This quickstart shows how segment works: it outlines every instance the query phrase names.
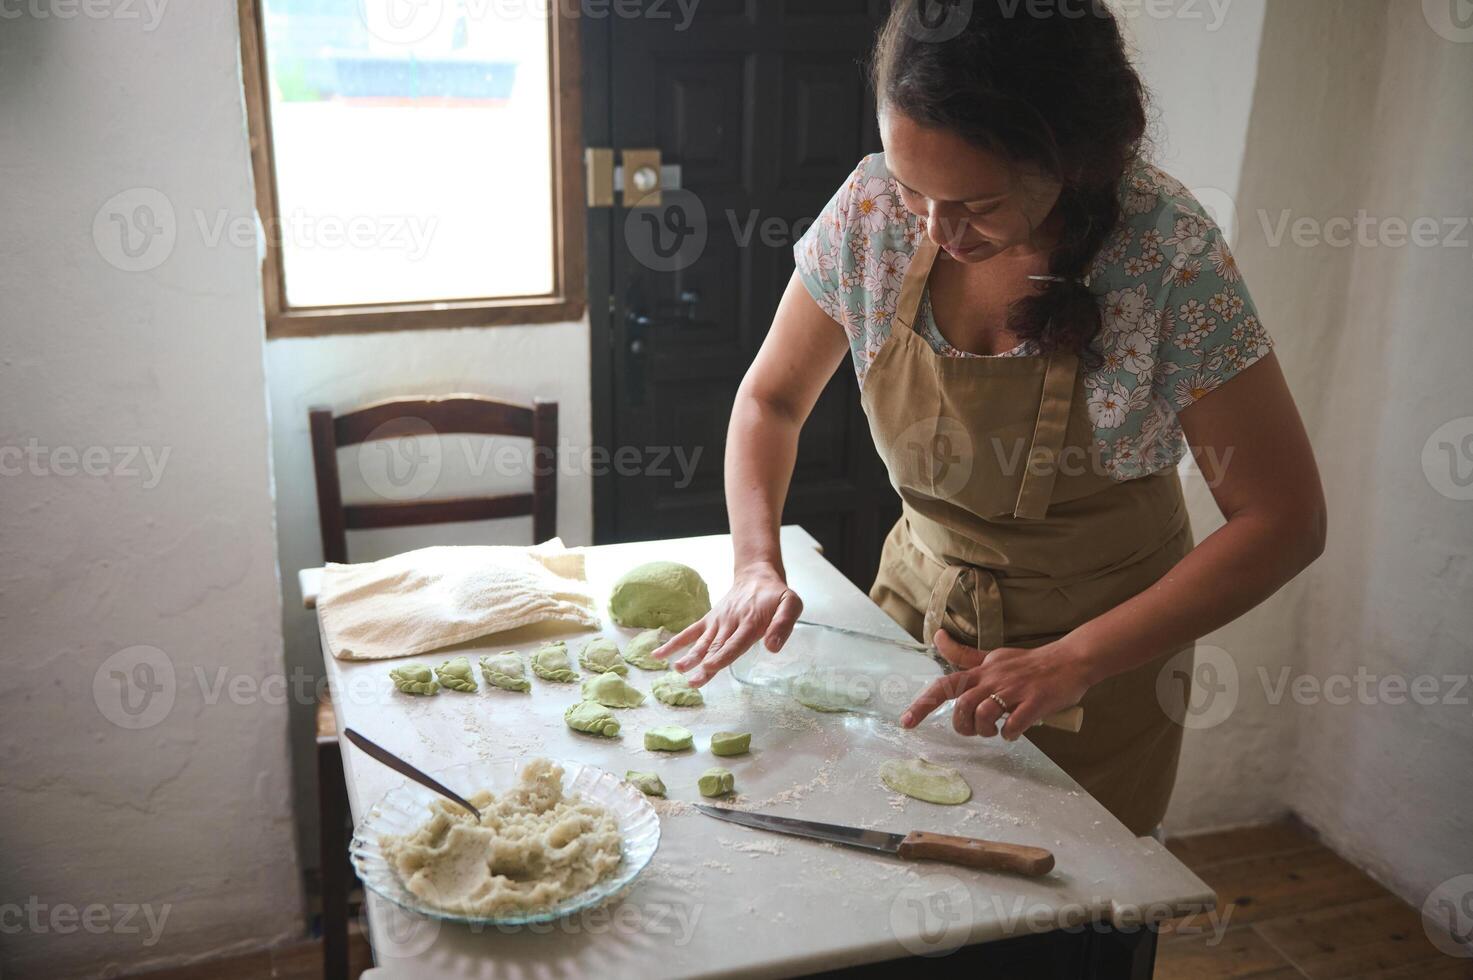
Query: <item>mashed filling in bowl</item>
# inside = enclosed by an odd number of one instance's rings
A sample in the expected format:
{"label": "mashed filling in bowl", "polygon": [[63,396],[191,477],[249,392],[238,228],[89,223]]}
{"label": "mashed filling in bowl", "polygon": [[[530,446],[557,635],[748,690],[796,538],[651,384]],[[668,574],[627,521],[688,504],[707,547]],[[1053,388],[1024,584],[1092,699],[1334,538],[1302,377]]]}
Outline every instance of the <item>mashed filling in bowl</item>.
{"label": "mashed filling in bowl", "polygon": [[621,838],[615,818],[607,809],[576,796],[565,797],[562,788],[563,769],[546,758],[533,759],[523,769],[516,787],[498,798],[484,790],[466,798],[482,812],[481,821],[450,801],[438,800],[430,805],[431,818],[411,834],[384,836],[380,842],[382,851],[409,891],[434,908],[466,916],[491,917],[542,910],[582,893],[614,870],[621,862]]}

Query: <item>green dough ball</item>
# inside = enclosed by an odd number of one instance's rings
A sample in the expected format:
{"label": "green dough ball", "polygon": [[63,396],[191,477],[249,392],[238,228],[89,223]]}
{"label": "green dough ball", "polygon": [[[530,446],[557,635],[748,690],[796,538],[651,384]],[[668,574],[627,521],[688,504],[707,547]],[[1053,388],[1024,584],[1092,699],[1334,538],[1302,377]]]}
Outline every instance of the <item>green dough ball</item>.
{"label": "green dough ball", "polygon": [[882,782],[890,789],[908,796],[928,802],[947,805],[958,805],[968,801],[972,794],[971,788],[959,771],[930,763],[922,759],[907,760],[888,760],[881,765],[879,773]]}
{"label": "green dough ball", "polygon": [[495,687],[510,691],[525,692],[530,690],[530,683],[527,679],[521,657],[515,651],[507,651],[491,657],[481,657],[479,661],[482,673],[488,683]]}
{"label": "green dough ball", "polygon": [[675,631],[682,630],[709,612],[711,607],[707,585],[694,570],[682,564],[665,561],[657,561],[638,566],[622,576],[612,589],[608,609],[615,622],[626,627],[641,628],[663,627]]}
{"label": "green dough ball", "polygon": [[679,751],[691,748],[693,744],[693,735],[688,729],[677,725],[669,725],[649,729],[644,734],[644,746],[646,750],[657,751]]}
{"label": "green dough ball", "polygon": [[832,713],[846,712],[861,707],[872,699],[872,692],[858,689],[850,690],[831,680],[827,681],[820,676],[808,674],[797,677],[789,688],[789,694],[801,704],[816,711]]}
{"label": "green dough ball", "polygon": [[616,736],[620,730],[620,723],[607,708],[592,701],[581,701],[565,709],[565,721],[569,728],[578,731],[609,738]]}
{"label": "green dough ball", "polygon": [[701,795],[708,797],[717,797],[728,794],[734,791],[734,776],[729,770],[719,767],[714,767],[705,771],[698,779],[698,788]]}
{"label": "green dough ball", "polygon": [[733,756],[747,753],[750,747],[751,733],[747,732],[736,732],[722,731],[712,734],[710,742],[710,749],[713,754],[719,756]]}
{"label": "green dough ball", "polygon": [[585,669],[597,673],[615,672],[622,675],[628,673],[628,668],[621,658],[616,643],[607,637],[598,637],[586,643],[580,655],[580,663]]}
{"label": "green dough ball", "polygon": [[645,794],[651,796],[666,797],[666,788],[658,774],[651,772],[628,770],[625,779]]}
{"label": "green dough ball", "polygon": [[670,639],[673,634],[668,629],[656,628],[641,633],[628,643],[623,653],[624,660],[641,670],[664,670],[668,668],[668,664],[651,656],[652,652]]}
{"label": "green dough ball", "polygon": [[606,707],[626,708],[637,707],[645,701],[646,695],[631,685],[620,675],[613,673],[602,673],[585,679],[582,684],[582,694],[585,700],[596,702]]}
{"label": "green dough ball", "polygon": [[652,684],[652,692],[659,701],[674,706],[689,707],[700,706],[705,702],[699,689],[692,688],[684,676],[677,672],[670,671],[657,678]]}
{"label": "green dough ball", "polygon": [[390,676],[396,688],[401,692],[420,695],[435,695],[440,687],[429,667],[421,664],[408,664],[390,670]]}
{"label": "green dough ball", "polygon": [[449,660],[435,669],[435,673],[442,687],[464,693],[477,692],[478,688],[468,657],[461,656]]}
{"label": "green dough ball", "polygon": [[546,680],[564,683],[570,683],[577,679],[577,674],[573,669],[567,650],[567,644],[562,641],[555,641],[540,648],[531,655],[532,670],[537,676]]}

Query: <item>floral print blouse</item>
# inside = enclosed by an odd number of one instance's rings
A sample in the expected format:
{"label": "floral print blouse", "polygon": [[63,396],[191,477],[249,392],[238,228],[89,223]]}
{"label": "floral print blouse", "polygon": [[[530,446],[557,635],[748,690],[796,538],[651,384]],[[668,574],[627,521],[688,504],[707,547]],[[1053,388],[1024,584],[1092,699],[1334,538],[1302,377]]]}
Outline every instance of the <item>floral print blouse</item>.
{"label": "floral print blouse", "polygon": [[[1088,408],[1101,458],[1115,480],[1135,479],[1178,464],[1186,450],[1177,414],[1267,354],[1272,346],[1219,227],[1181,183],[1150,164],[1138,161],[1122,182],[1123,221],[1094,261],[1089,287],[1098,297],[1103,323],[1095,345],[1104,363],[1084,376]],[[866,157],[795,246],[796,271],[819,306],[845,330],[861,386],[868,368],[888,338],[904,274],[924,232],[923,221],[906,210],[881,153]],[[914,327],[941,356],[975,357],[948,344],[935,325],[926,290]],[[1035,355],[1027,342],[999,357]]]}

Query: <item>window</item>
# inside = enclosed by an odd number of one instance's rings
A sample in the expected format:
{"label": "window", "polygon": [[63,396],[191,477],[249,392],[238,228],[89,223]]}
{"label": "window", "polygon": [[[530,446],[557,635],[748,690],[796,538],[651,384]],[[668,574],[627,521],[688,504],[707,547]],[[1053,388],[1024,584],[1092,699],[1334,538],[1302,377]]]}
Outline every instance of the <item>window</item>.
{"label": "window", "polygon": [[468,3],[464,0],[241,0],[242,49],[259,213],[266,241],[264,276],[268,337],[417,327],[539,322],[578,318],[584,311],[582,177],[579,154],[575,19],[558,4]]}

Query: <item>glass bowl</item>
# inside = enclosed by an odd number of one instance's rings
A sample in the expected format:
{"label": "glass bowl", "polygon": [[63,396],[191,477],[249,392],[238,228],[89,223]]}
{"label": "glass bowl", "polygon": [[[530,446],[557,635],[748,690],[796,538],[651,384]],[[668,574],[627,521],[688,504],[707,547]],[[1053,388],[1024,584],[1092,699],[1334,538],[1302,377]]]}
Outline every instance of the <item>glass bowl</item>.
{"label": "glass bowl", "polygon": [[[383,835],[404,835],[415,831],[430,817],[429,803],[442,797],[417,783],[407,782],[392,790],[370,809],[355,829],[349,850],[353,864],[363,885],[404,910],[439,920],[475,925],[507,926],[553,921],[596,906],[630,885],[651,861],[660,841],[660,824],[653,806],[639,790],[605,770],[567,760],[555,760],[564,771],[563,793],[578,796],[607,808],[617,821],[622,841],[622,860],[613,872],[585,891],[552,906],[530,912],[485,917],[464,915],[436,908],[408,890],[382,852],[379,842]],[[531,758],[499,758],[451,767],[432,773],[440,782],[466,797],[484,788],[499,797],[517,784],[522,767]]]}

